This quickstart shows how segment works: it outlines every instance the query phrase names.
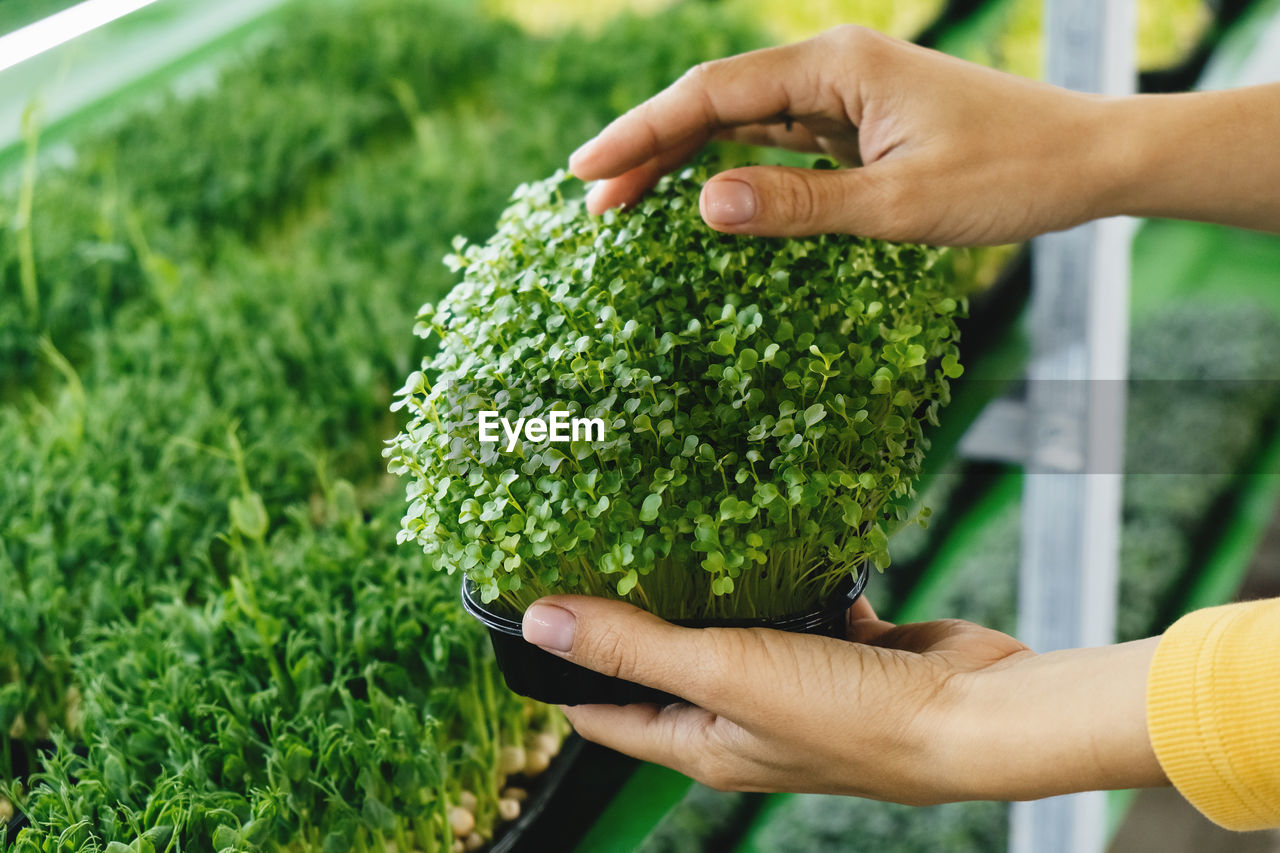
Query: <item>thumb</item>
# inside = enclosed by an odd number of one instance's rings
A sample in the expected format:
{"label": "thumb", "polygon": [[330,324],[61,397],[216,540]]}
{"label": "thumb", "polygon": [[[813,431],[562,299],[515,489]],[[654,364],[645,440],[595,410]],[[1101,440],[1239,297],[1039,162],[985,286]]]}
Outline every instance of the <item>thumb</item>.
{"label": "thumb", "polygon": [[708,225],[722,232],[782,237],[807,236],[828,233],[846,233],[883,239],[905,239],[904,225],[891,199],[892,180],[889,167],[883,163],[863,167],[835,170],[759,166],[734,169],[716,175],[704,185],[700,199],[700,212]]}
{"label": "thumb", "polygon": [[741,675],[742,661],[733,659],[732,649],[718,639],[719,630],[677,627],[650,613],[623,602],[585,596],[556,595],[542,598],[526,609],[522,624],[524,639],[552,653],[587,668],[676,695],[711,711],[732,699],[724,694],[732,688],[734,674]]}

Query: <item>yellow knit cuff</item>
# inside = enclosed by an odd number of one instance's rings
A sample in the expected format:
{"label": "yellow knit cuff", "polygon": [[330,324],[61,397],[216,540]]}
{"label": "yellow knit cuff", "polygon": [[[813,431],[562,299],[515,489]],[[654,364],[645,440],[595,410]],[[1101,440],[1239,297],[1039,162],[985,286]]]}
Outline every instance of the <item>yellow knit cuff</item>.
{"label": "yellow knit cuff", "polygon": [[1147,697],[1148,731],[1158,760],[1173,785],[1206,817],[1225,828],[1241,831],[1280,827],[1280,598],[1201,610],[1184,616],[1167,631],[1157,647],[1148,678]]}

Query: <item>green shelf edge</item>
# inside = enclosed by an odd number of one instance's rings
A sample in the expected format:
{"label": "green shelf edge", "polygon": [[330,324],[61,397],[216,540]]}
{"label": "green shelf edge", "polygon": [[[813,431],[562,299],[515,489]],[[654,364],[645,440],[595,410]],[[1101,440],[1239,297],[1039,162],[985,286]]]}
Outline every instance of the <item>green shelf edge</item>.
{"label": "green shelf edge", "polygon": [[1280,0],[1257,0],[1247,7],[1238,19],[1222,36],[1196,85],[1196,89],[1216,89],[1229,87],[1239,76],[1263,38],[1267,24],[1280,14]]}
{"label": "green shelf edge", "polygon": [[1000,475],[992,485],[958,521],[950,536],[942,543],[935,558],[893,617],[896,622],[909,623],[941,618],[948,615],[940,612],[939,602],[947,582],[963,557],[983,534],[987,527],[1008,505],[1020,502],[1023,476],[1020,468],[1011,467]]}
{"label": "green shelf edge", "polygon": [[1280,503],[1280,431],[1277,431],[1259,457],[1256,473],[1243,476],[1232,514],[1199,573],[1190,585],[1178,608],[1179,615],[1195,610],[1231,602],[1247,576],[1251,561]]}
{"label": "green shelf edge", "polygon": [[763,833],[775,814],[798,795],[789,793],[780,793],[770,795],[755,814],[749,826],[734,849],[734,853],[773,853],[773,851],[763,846]]}
{"label": "green shelf edge", "polygon": [[693,784],[692,780],[673,770],[657,765],[646,763],[640,766],[600,815],[575,849],[579,853],[630,853],[638,848],[666,814],[681,801]]}
{"label": "green shelf edge", "polygon": [[[221,59],[231,56],[250,38],[261,32],[263,27],[278,22],[287,8],[300,0],[285,0],[266,11],[201,43],[198,47],[170,61],[158,65],[107,95],[41,125],[39,143],[42,154],[72,140],[80,133],[105,120],[121,107],[144,97],[164,93],[185,76],[215,65]],[[154,30],[157,36],[163,36],[163,31],[183,10],[159,5],[113,21],[99,29],[102,34],[122,33]],[[25,153],[25,142],[17,141],[0,148],[0,181],[11,175],[21,166]],[[88,73],[92,63],[75,73]]]}
{"label": "green shelf edge", "polygon": [[0,35],[8,34],[71,7],[78,0],[8,0],[0,6]]}

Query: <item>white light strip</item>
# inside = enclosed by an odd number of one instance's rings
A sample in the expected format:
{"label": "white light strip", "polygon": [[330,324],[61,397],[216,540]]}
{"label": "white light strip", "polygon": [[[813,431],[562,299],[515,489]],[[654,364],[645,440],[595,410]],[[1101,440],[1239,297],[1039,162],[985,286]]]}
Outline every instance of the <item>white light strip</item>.
{"label": "white light strip", "polygon": [[150,4],[157,0],[84,0],[86,1],[8,34],[0,37],[0,71],[4,70]]}

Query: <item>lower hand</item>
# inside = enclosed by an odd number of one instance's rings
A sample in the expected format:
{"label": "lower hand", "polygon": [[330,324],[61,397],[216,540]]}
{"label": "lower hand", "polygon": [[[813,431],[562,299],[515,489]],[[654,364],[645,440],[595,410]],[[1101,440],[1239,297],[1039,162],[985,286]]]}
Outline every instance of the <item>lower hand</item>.
{"label": "lower hand", "polygon": [[847,641],[764,629],[691,629],[674,626],[625,603],[579,596],[551,596],[531,605],[524,619],[525,639],[578,664],[686,698],[692,704],[566,707],[564,712],[582,736],[641,759],[657,762],[719,789],[837,793],[918,805],[969,799],[1027,799],[1082,790],[1167,784],[1150,747],[1145,724],[1145,676],[1156,641],[1037,655],[1013,638],[968,622],[949,620],[897,626],[877,619],[865,600],[851,608]]}

